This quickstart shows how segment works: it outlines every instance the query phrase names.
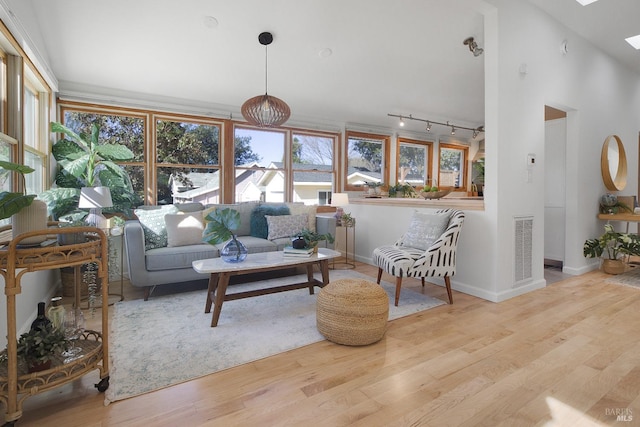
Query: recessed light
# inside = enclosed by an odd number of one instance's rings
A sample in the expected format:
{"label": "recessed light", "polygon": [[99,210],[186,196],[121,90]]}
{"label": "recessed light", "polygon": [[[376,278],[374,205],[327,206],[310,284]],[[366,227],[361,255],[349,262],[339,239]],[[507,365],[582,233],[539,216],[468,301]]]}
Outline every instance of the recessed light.
{"label": "recessed light", "polygon": [[595,2],[596,0],[575,0],[583,6],[585,6]]}
{"label": "recessed light", "polygon": [[625,40],[632,46],[636,49],[640,49],[640,35],[636,35],[636,36],[626,38]]}
{"label": "recessed light", "polygon": [[215,17],[211,16],[206,16],[203,18],[203,22],[206,27],[211,28],[216,28],[218,25],[218,21]]}

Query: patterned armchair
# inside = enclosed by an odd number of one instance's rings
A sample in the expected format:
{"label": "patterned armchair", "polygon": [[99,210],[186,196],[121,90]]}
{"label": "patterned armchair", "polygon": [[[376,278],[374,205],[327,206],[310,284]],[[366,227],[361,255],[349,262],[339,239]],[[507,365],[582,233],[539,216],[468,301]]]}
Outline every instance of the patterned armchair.
{"label": "patterned armchair", "polygon": [[401,288],[402,277],[410,277],[421,278],[423,288],[427,277],[444,277],[450,305],[453,301],[450,280],[450,276],[455,275],[456,265],[456,252],[458,239],[465,217],[462,211],[451,209],[442,210],[430,210],[426,213],[416,211],[413,216],[407,233],[393,245],[383,246],[376,248],[373,253],[373,263],[378,266],[377,284],[380,283],[383,270],[396,277],[395,306],[398,306]]}

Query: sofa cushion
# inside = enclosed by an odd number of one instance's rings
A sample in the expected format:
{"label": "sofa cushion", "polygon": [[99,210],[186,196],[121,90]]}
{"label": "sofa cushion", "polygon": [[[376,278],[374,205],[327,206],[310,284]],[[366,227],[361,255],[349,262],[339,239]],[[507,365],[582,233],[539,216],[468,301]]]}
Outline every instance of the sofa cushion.
{"label": "sofa cushion", "polygon": [[192,262],[198,260],[219,257],[219,249],[215,246],[204,243],[200,244],[176,247],[166,247],[153,249],[146,251],[146,269],[150,271],[167,270],[185,268],[192,268]]}
{"label": "sofa cushion", "polygon": [[176,214],[179,210],[173,205],[166,205],[162,206],[146,206],[137,208],[134,212],[142,226],[145,239],[145,250],[148,250],[167,246],[167,235],[165,219],[164,218],[166,214]]}
{"label": "sofa cushion", "polygon": [[300,215],[281,215],[277,216],[265,215],[268,225],[268,240],[272,240],[280,238],[296,236],[304,229],[308,227],[308,218],[307,214],[302,214]]}
{"label": "sofa cushion", "polygon": [[286,203],[289,208],[291,215],[307,214],[308,218],[308,224],[306,228],[314,232],[316,231],[316,223],[317,205],[306,205],[303,203]]}
{"label": "sofa cushion", "polygon": [[[249,254],[256,253],[270,252],[278,250],[278,245],[275,243],[268,240],[251,236],[237,236],[238,240],[245,245],[247,249]],[[219,244],[215,245],[220,251],[227,242],[224,242]]]}
{"label": "sofa cushion", "polygon": [[403,246],[426,250],[439,238],[446,229],[448,225],[450,216],[450,212],[440,213],[423,213],[415,211],[410,221],[408,230],[403,237],[401,241]]}
{"label": "sofa cushion", "polygon": [[251,213],[250,228],[250,236],[267,239],[268,235],[268,224],[265,215],[277,216],[278,215],[289,215],[290,213],[289,209],[286,205],[280,204],[266,204],[255,207]]}
{"label": "sofa cushion", "polygon": [[221,204],[207,205],[203,213],[203,217],[205,217],[216,208],[221,209],[230,208],[236,210],[240,215],[240,224],[237,230],[235,230],[236,235],[241,236],[246,236],[250,235],[250,230],[251,212],[258,206],[258,202],[242,202],[244,203],[230,204]]}
{"label": "sofa cushion", "polygon": [[167,232],[167,247],[172,247],[183,246],[202,243],[203,232],[204,228],[202,215],[204,211],[197,211],[195,212],[188,212],[177,214],[169,214],[165,215],[165,220]]}

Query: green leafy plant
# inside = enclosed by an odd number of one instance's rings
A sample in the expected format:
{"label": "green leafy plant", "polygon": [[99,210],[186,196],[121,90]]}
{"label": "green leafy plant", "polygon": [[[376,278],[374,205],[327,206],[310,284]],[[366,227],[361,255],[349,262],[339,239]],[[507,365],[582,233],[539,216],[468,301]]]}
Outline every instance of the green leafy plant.
{"label": "green leafy plant", "polygon": [[[33,201],[37,196],[35,195],[25,195],[24,192],[14,192],[2,191],[0,194],[0,219],[5,219],[10,217],[25,208],[31,205]],[[26,187],[24,175],[32,172],[35,170],[28,166],[6,161],[0,161],[0,168],[3,168],[0,172],[0,180],[5,181],[12,172],[17,172],[22,177],[23,183],[22,189]]]}
{"label": "green leafy plant", "polygon": [[135,154],[123,144],[99,144],[99,126],[94,123],[91,129],[91,135],[79,134],[59,123],[51,122],[51,132],[63,134],[63,138],[57,141],[52,147],[52,153],[58,164],[58,168],[55,179],[56,187],[42,193],[40,198],[46,202],[50,214],[56,219],[76,212],[80,193],[81,187],[105,186],[110,189],[113,207],[104,209],[108,213],[122,213],[128,217],[132,216],[133,208],[143,203],[140,197],[134,192],[130,178],[126,170],[115,162],[132,160]]}
{"label": "green leafy plant", "polygon": [[346,227],[350,227],[354,225],[355,220],[351,214],[349,213],[343,213],[340,218],[340,221],[342,225]]}
{"label": "green leafy plant", "polygon": [[232,239],[238,249],[238,255],[240,252],[240,244],[233,232],[239,228],[241,220],[240,219],[240,215],[236,210],[229,208],[222,209],[216,208],[205,217],[207,224],[203,232],[203,241],[213,245],[221,243]]}
{"label": "green leafy plant", "polygon": [[308,229],[303,229],[296,237],[302,237],[305,241],[305,248],[313,248],[317,246],[320,241],[326,241],[329,243],[334,243],[334,237],[329,233],[322,234],[312,231]]}
{"label": "green leafy plant", "polygon": [[38,328],[32,329],[20,336],[17,345],[17,355],[29,365],[41,364],[53,359],[57,352],[61,352],[67,350],[68,346],[68,342],[63,332],[55,328],[50,324],[42,328]]}
{"label": "green leafy plant", "polygon": [[608,259],[619,259],[626,255],[640,255],[640,236],[633,234],[616,232],[611,224],[604,225],[605,233],[598,238],[587,239],[584,244],[583,251],[583,255],[588,258],[593,258],[602,257]]}

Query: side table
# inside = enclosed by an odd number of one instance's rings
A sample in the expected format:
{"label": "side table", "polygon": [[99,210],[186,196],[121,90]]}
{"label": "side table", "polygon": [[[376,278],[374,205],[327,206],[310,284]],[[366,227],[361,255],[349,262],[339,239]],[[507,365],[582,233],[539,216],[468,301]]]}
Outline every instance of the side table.
{"label": "side table", "polygon": [[[353,269],[356,267],[355,262],[355,250],[356,246],[355,235],[355,225],[356,223],[355,218],[351,218],[348,222],[342,222],[336,225],[336,227],[344,229],[344,237],[345,247],[343,260],[333,261],[332,268],[335,269]],[[349,234],[351,234],[352,245],[352,249],[351,258],[349,256]],[[336,230],[336,234],[338,233]]]}

